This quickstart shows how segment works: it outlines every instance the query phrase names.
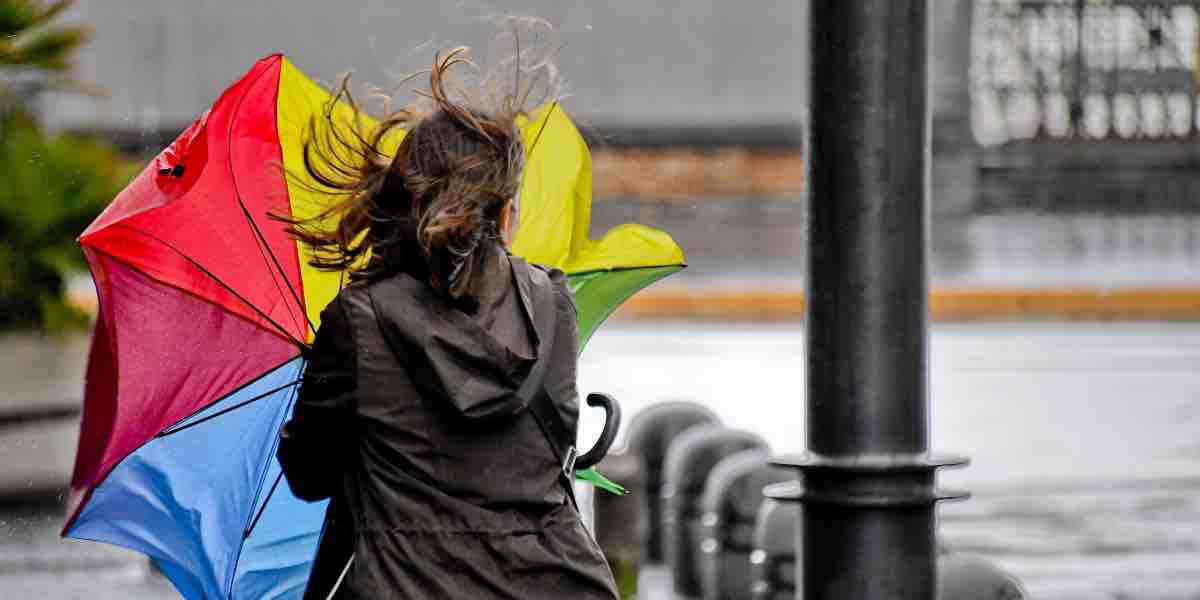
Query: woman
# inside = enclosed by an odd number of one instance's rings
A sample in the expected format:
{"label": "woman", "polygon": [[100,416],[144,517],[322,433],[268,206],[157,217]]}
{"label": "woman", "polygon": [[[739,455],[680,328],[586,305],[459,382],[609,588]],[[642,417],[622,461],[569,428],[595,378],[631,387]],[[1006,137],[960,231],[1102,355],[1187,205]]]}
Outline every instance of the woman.
{"label": "woman", "polygon": [[[578,413],[575,353],[578,332],[575,309],[562,272],[529,264],[505,251],[517,220],[517,197],[524,152],[516,123],[520,104],[510,95],[490,110],[449,99],[446,72],[466,60],[462,48],[440,55],[431,72],[429,96],[434,109],[422,117],[408,109],[392,114],[372,136],[320,133],[315,123],[306,147],[306,169],[318,183],[344,199],[317,220],[289,221],[291,233],[314,249],[314,267],[350,271],[351,282],[324,311],[292,418],[284,427],[277,453],[292,491],[306,501],[332,498],[306,598],[559,599],[616,598],[615,586],[603,556],[581,522],[564,471],[560,449],[573,445]],[[392,160],[380,149],[387,132],[400,126],[408,132]],[[320,227],[327,217],[338,217],[334,229]]]}

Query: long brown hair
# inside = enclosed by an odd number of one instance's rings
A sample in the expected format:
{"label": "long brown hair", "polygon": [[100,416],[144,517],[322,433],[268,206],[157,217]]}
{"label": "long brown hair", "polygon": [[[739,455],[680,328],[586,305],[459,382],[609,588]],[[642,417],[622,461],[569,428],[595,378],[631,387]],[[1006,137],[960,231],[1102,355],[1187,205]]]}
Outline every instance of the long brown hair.
{"label": "long brown hair", "polygon": [[[473,67],[463,46],[438,53],[429,75],[429,90],[416,92],[433,106],[423,111],[412,105],[390,113],[369,133],[359,126],[361,112],[348,90],[348,77],[344,79],[324,118],[331,119],[333,103],[344,100],[354,116],[348,126],[324,126],[315,119],[309,124],[304,144],[304,169],[324,193],[341,198],[310,220],[279,216],[290,234],[314,250],[310,264],[319,269],[349,272],[351,281],[370,281],[402,271],[426,282],[465,310],[474,311],[488,259],[504,249],[500,229],[501,212],[519,191],[524,151],[516,122],[530,93],[517,82],[510,93],[486,109],[458,88],[453,99],[447,78],[454,67]],[[398,128],[407,132],[393,158],[383,150],[385,139]],[[334,227],[324,225],[336,219]]]}

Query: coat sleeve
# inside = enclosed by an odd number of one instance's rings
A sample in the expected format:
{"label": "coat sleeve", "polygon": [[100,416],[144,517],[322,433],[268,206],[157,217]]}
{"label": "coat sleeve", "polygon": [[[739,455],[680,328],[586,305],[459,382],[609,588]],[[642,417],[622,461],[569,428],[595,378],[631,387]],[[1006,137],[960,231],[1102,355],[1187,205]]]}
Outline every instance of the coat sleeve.
{"label": "coat sleeve", "polygon": [[334,495],[341,488],[343,471],[355,439],[355,409],[352,396],[356,386],[356,358],[352,327],[341,303],[336,299],[322,313],[322,323],[316,335],[313,346],[306,354],[307,363],[292,417],[282,428],[277,453],[283,471],[294,494],[305,501],[317,501]]}

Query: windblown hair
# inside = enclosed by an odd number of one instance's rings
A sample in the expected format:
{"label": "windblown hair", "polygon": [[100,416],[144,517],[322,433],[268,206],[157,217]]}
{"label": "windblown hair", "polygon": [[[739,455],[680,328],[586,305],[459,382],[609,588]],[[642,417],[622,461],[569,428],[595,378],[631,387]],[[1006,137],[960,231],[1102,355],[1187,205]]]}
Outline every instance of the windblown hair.
{"label": "windblown hair", "polygon": [[[518,193],[525,154],[516,120],[522,114],[535,80],[520,83],[523,64],[518,42],[515,64],[517,77],[505,93],[496,93],[496,82],[485,79],[471,92],[450,84],[450,72],[457,67],[475,68],[463,46],[438,53],[429,72],[429,90],[415,92],[431,106],[422,110],[415,104],[390,113],[372,131],[364,132],[360,110],[348,90],[348,77],[344,78],[324,117],[325,125],[315,119],[309,124],[304,145],[304,169],[319,191],[340,198],[310,220],[275,215],[287,224],[288,233],[314,250],[310,264],[319,269],[348,272],[351,281],[372,281],[402,271],[424,281],[469,313],[475,310],[488,261],[504,249],[499,223],[503,209]],[[349,125],[332,123],[334,103],[344,100],[354,117]],[[384,152],[384,142],[397,128],[407,131],[394,157]]]}

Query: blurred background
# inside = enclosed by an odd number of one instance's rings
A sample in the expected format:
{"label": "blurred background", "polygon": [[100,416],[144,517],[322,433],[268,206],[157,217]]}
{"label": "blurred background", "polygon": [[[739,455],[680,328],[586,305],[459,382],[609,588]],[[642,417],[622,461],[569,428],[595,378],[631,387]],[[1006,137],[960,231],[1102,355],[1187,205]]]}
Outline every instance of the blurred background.
{"label": "blurred background", "polygon": [[[537,15],[552,23],[562,44],[556,59],[571,92],[564,104],[592,145],[595,174],[592,237],[626,221],[669,231],[688,255],[688,270],[641,293],[593,338],[581,364],[581,390],[612,392],[631,415],[661,400],[690,400],[710,408],[725,422],[761,435],[776,453],[804,449],[805,132],[809,3],[792,1],[550,1],[402,3],[397,1],[236,3],[211,0],[67,2],[0,0],[0,397],[0,598],[167,598],[174,593],[141,557],[95,544],[59,540],[62,493],[73,464],[94,291],[74,239],[143,164],[167,144],[258,58],[278,51],[326,85],[352,69],[356,85],[388,86],[429,64],[435,49],[461,44],[496,53],[494,17],[508,13]],[[1200,598],[1200,75],[1200,2],[1124,0],[931,0],[932,195],[930,260],[932,285],[931,410],[934,448],[970,455],[972,466],[942,475],[943,482],[974,491],[973,499],[940,507],[942,542],[987,557],[1019,577],[1035,598]]]}

